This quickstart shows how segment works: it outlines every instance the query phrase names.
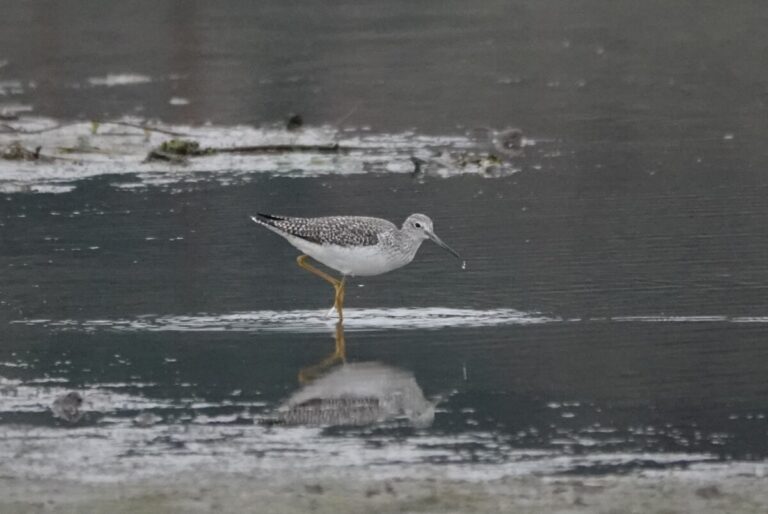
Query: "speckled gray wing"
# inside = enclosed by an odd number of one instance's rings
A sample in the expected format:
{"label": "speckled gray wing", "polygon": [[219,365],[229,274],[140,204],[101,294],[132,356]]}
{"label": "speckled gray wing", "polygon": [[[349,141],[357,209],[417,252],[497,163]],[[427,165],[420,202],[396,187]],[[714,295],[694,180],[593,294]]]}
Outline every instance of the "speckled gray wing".
{"label": "speckled gray wing", "polygon": [[385,220],[377,218],[349,216],[337,216],[310,218],[288,217],[258,213],[254,220],[290,235],[318,244],[328,244],[342,246],[372,246],[378,244],[380,233],[397,229],[395,225]]}

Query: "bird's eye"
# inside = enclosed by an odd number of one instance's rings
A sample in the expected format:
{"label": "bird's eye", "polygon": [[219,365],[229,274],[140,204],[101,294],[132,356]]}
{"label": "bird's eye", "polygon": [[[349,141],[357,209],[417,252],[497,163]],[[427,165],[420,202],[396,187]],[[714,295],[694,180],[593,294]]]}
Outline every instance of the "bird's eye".
{"label": "bird's eye", "polygon": [[421,228],[422,226],[419,222],[415,222],[414,224],[415,228]]}

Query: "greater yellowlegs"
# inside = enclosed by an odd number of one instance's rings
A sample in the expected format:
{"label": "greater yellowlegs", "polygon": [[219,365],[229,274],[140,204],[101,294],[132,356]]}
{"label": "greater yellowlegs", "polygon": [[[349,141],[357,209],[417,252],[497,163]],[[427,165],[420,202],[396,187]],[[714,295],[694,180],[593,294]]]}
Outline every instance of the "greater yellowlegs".
{"label": "greater yellowlegs", "polygon": [[[388,272],[410,263],[424,240],[430,239],[460,259],[459,254],[442,241],[434,232],[432,219],[422,214],[413,214],[407,218],[399,230],[392,222],[379,218],[352,216],[338,216],[307,218],[278,216],[260,213],[250,218],[255,222],[264,226],[283,237],[303,254],[297,258],[298,265],[332,284],[335,290],[334,307],[342,320],[346,276],[373,276]],[[328,267],[341,273],[341,280],[337,279],[307,263],[309,256]]]}

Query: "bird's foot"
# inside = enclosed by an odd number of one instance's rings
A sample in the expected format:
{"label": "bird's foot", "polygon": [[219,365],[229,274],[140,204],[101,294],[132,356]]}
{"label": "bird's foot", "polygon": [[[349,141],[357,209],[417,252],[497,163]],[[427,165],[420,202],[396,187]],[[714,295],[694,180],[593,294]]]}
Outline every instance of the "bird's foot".
{"label": "bird's foot", "polygon": [[337,284],[334,284],[335,294],[334,304],[328,312],[326,317],[330,317],[334,310],[338,313],[339,321],[343,321],[343,305],[345,293],[345,281],[343,278],[341,282],[340,280]]}

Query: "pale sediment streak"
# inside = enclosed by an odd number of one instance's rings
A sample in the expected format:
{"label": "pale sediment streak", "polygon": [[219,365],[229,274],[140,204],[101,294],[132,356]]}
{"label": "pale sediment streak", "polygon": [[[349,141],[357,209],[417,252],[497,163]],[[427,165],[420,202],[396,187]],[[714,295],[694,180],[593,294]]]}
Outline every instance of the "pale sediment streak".
{"label": "pale sediment streak", "polygon": [[[216,315],[211,313],[185,316],[144,316],[123,319],[79,320],[60,320],[34,319],[15,321],[16,324],[41,325],[57,329],[90,331],[103,330],[121,331],[180,332],[249,332],[280,331],[306,333],[326,332],[336,324],[335,316],[327,316],[327,309],[317,310],[301,310],[279,311],[267,310]],[[479,327],[505,325],[526,325],[557,322],[561,319],[533,313],[527,313],[512,309],[498,309],[482,310],[430,307],[416,308],[345,309],[344,329],[348,331],[434,329],[457,327]]]}
{"label": "pale sediment streak", "polygon": [[[682,315],[637,315],[604,317],[570,318],[505,308],[483,310],[440,307],[408,308],[393,308],[345,309],[344,327],[346,331],[407,330],[428,330],[432,329],[538,325],[561,323],[631,323],[768,324],[768,316]],[[276,331],[300,333],[324,333],[332,329],[337,320],[335,315],[328,316],[326,309],[316,310],[265,310],[219,314],[167,315],[146,315],[129,318],[81,320],[71,319],[28,319],[13,321],[18,325],[44,326],[59,330],[88,331],[104,330],[126,332],[265,332]]]}

